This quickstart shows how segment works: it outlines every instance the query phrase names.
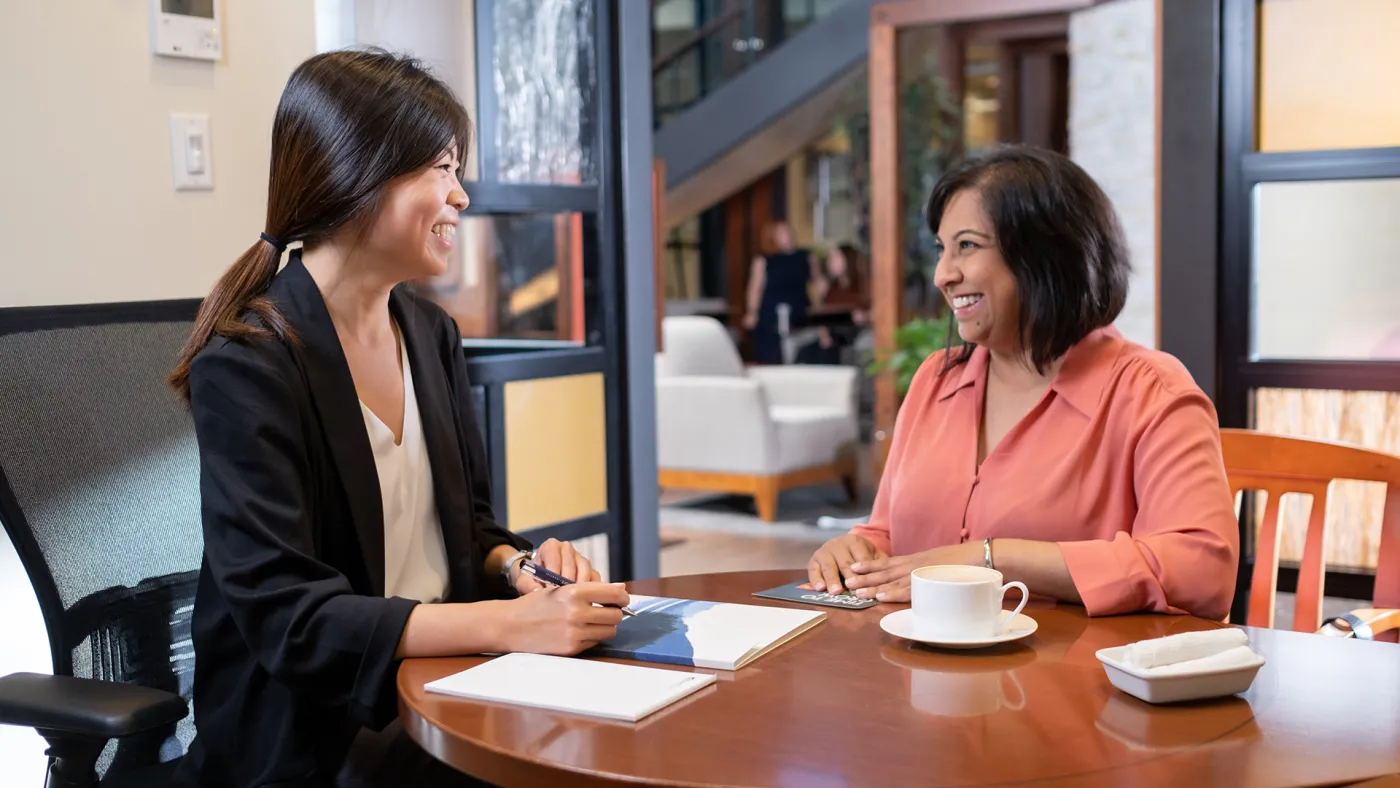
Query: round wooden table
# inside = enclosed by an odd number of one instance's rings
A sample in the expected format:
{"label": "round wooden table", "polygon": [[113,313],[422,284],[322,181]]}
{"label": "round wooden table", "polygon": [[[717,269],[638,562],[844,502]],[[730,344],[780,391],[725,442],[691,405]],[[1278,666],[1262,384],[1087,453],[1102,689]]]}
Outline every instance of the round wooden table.
{"label": "round wooden table", "polygon": [[[1188,617],[1144,615],[1089,619],[1080,608],[1033,602],[1024,611],[1039,622],[1038,632],[1021,642],[980,651],[937,651],[884,634],[878,621],[899,606],[879,605],[860,612],[828,608],[826,622],[737,672],[716,671],[716,684],[633,725],[527,708],[478,703],[424,692],[425,683],[481,663],[483,658],[405,660],[398,676],[401,723],[421,747],[456,768],[502,786],[901,786],[981,786],[1023,784],[1067,786],[1301,786],[1342,784],[1400,772],[1400,646],[1273,630],[1248,629],[1253,648],[1268,658],[1249,692],[1239,697],[1177,706],[1154,707],[1113,689],[1094,653],[1102,647],[1220,625]],[[780,606],[787,603],[753,598],[750,593],[797,580],[801,574],[783,571],[687,576],[630,583],[632,593]]]}

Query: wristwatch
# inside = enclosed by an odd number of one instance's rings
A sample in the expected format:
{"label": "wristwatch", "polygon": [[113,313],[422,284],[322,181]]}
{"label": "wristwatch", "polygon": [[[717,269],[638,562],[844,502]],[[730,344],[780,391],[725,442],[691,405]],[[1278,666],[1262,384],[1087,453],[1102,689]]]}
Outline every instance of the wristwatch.
{"label": "wristwatch", "polygon": [[502,566],[501,574],[503,578],[508,586],[514,587],[514,580],[511,573],[513,568],[522,560],[528,558],[534,560],[534,551],[520,550],[508,557]]}
{"label": "wristwatch", "polygon": [[1371,627],[1364,620],[1353,614],[1347,613],[1324,621],[1316,633],[1327,636],[1365,640],[1370,640],[1374,638]]}

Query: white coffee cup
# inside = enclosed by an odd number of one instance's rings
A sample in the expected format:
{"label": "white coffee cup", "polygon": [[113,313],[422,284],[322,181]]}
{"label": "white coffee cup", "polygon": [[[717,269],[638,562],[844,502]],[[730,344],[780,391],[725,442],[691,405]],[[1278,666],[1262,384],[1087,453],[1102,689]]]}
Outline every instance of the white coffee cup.
{"label": "white coffee cup", "polygon": [[1028,598],[1027,586],[1017,581],[1003,584],[1002,572],[983,567],[959,565],[935,565],[916,569],[911,574],[911,600],[916,635],[922,639],[953,641],[978,641],[992,639],[1006,627],[999,619],[1006,590],[1015,587],[1022,592],[1021,602],[1006,619],[1007,623],[1024,608]]}

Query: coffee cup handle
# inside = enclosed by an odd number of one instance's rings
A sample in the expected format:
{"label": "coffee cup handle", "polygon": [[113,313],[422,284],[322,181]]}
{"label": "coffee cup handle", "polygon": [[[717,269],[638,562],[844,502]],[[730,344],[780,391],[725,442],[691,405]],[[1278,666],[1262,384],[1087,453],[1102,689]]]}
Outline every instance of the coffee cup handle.
{"label": "coffee cup handle", "polygon": [[1015,609],[997,629],[998,633],[1002,632],[1016,615],[1020,613],[1027,603],[1028,599],[1028,591],[1026,586],[1020,581],[1012,581],[1001,587],[1001,595],[1004,599],[1005,594],[1008,589],[1015,588],[1019,589],[1022,594],[1022,598],[1019,604]]}
{"label": "coffee cup handle", "polygon": [[1016,689],[1017,701],[1014,705],[1006,697],[1004,691],[1001,698],[1005,706],[1011,710],[1019,711],[1024,708],[1026,700],[1023,687],[1013,672],[1009,671],[1002,674],[1002,678],[1009,678]]}

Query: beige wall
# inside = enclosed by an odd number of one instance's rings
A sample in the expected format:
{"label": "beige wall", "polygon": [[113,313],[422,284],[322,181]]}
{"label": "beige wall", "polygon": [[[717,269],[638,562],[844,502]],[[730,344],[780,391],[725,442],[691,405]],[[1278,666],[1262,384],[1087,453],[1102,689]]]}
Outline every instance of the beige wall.
{"label": "beige wall", "polygon": [[1115,325],[1127,339],[1153,348],[1157,345],[1156,178],[1158,155],[1156,144],[1156,7],[1153,0],[1116,0],[1073,14],[1069,31],[1071,66],[1069,137],[1072,158],[1094,177],[1112,201],[1122,223],[1133,265],[1127,302]]}
{"label": "beige wall", "polygon": [[[7,3],[0,29],[0,69],[6,111],[0,114],[0,144],[5,152],[0,169],[0,233],[6,240],[0,264],[0,306],[106,302],[203,296],[223,269],[254,241],[263,228],[271,122],[278,98],[292,68],[315,51],[313,4],[299,0],[237,0],[223,3],[225,52],[221,62],[186,61],[153,56],[149,39],[149,3],[139,0],[94,3],[77,0]],[[168,116],[173,112],[209,113],[214,191],[177,193],[172,186]]]}

